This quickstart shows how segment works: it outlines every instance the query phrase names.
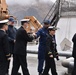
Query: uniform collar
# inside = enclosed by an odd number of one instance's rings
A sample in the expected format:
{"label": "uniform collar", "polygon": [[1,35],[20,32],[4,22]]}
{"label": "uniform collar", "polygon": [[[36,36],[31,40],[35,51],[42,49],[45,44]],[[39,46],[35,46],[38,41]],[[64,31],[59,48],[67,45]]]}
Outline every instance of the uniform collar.
{"label": "uniform collar", "polygon": [[14,27],[15,26],[9,25],[10,27]]}
{"label": "uniform collar", "polygon": [[5,30],[4,29],[0,29],[0,30],[5,32]]}

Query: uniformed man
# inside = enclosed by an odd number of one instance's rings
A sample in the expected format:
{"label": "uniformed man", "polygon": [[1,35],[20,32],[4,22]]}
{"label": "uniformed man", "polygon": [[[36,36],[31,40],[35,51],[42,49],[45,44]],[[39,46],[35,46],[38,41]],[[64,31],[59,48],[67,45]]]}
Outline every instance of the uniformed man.
{"label": "uniformed man", "polygon": [[56,71],[56,67],[54,58],[57,58],[55,59],[59,60],[58,55],[58,53],[56,47],[56,43],[55,34],[55,30],[58,28],[51,26],[48,28],[49,34],[47,37],[46,41],[46,45],[45,58],[45,67],[43,73],[43,75],[48,75],[49,70],[51,69],[51,71],[52,75],[58,75]]}
{"label": "uniformed man", "polygon": [[21,66],[23,74],[24,75],[29,75],[29,72],[27,66],[27,58],[26,60],[27,53],[26,49],[27,45],[27,42],[29,42],[33,40],[33,37],[29,37],[26,31],[27,25],[28,27],[29,19],[23,19],[21,20],[21,24],[22,26],[18,29],[17,33],[16,38],[15,46],[13,54],[14,54],[13,57],[13,63],[12,74],[10,75],[17,75],[18,71],[18,70],[21,64]]}
{"label": "uniformed man", "polygon": [[[11,17],[7,20],[9,20],[8,23],[8,25],[9,23],[7,32],[8,36],[9,44],[10,49],[10,53],[13,54],[14,47],[16,34],[17,30],[14,26],[15,20],[13,17]],[[10,60],[8,62],[7,74],[9,74],[9,70]]]}
{"label": "uniformed man", "polygon": [[73,70],[72,75],[76,75],[76,33],[75,33],[72,39],[73,44],[73,48],[72,55],[74,59],[74,66]]}
{"label": "uniformed man", "polygon": [[7,20],[9,20],[8,25],[9,23],[7,32],[9,41],[10,47],[10,52],[12,55],[14,47],[14,46],[16,35],[17,30],[14,25],[15,21],[16,20],[12,17],[11,17]]}
{"label": "uniformed man", "polygon": [[9,50],[9,46],[8,37],[6,33],[7,28],[8,30],[8,25],[7,24],[8,20],[4,20],[0,21],[0,75],[5,75],[7,71],[8,62],[10,55]]}
{"label": "uniformed man", "polygon": [[48,28],[50,25],[50,21],[49,20],[45,20],[44,23],[43,27],[39,30],[38,31],[36,34],[36,38],[41,37],[39,38],[39,42],[38,55],[38,71],[39,75],[41,75],[43,70],[43,66],[45,58],[45,53],[46,43],[46,39],[48,32]]}

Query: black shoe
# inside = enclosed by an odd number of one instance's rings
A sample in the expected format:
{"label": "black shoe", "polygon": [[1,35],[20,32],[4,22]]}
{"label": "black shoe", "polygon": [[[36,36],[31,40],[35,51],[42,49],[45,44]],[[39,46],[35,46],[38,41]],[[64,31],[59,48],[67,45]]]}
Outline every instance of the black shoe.
{"label": "black shoe", "polygon": [[42,75],[42,73],[39,73],[39,75]]}
{"label": "black shoe", "polygon": [[48,75],[50,75],[49,72]]}
{"label": "black shoe", "polygon": [[16,74],[19,75],[21,75],[21,73]]}
{"label": "black shoe", "polygon": [[7,72],[5,75],[9,75]]}
{"label": "black shoe", "polygon": [[42,74],[41,72],[41,75],[51,75],[49,73],[47,74]]}

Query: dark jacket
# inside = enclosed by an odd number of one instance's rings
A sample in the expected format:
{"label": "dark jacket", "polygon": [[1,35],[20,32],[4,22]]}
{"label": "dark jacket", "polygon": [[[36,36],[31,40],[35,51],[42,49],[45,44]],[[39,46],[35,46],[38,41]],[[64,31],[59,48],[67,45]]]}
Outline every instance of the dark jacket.
{"label": "dark jacket", "polygon": [[23,27],[20,27],[17,32],[15,45],[14,52],[14,54],[26,55],[26,52],[27,42],[29,42],[33,40],[33,37],[29,37],[26,31],[26,29],[25,31]]}
{"label": "dark jacket", "polygon": [[76,57],[76,35],[75,33],[72,39],[73,45],[73,50],[72,55],[75,59]]}
{"label": "dark jacket", "polygon": [[16,35],[17,29],[13,26],[9,25],[8,28],[8,32],[7,30],[8,37],[10,48],[10,53],[12,53],[14,48],[14,41],[16,37]]}
{"label": "dark jacket", "polygon": [[9,46],[8,37],[4,31],[2,30],[0,30],[0,63],[2,61],[6,61],[7,59],[7,55],[9,55]]}
{"label": "dark jacket", "polygon": [[57,57],[58,53],[56,47],[56,43],[55,36],[48,35],[47,37],[46,44],[46,55],[47,59],[50,55],[54,55],[52,56]]}

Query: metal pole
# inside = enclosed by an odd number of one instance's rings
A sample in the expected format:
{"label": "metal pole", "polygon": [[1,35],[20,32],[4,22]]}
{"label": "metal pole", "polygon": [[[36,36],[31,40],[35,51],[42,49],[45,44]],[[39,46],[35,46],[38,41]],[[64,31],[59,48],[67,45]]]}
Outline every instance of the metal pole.
{"label": "metal pole", "polygon": [[[58,51],[59,56],[62,56],[68,58],[72,56],[72,52],[60,51]],[[27,50],[27,53],[34,54],[38,54],[38,51],[34,50],[35,51]]]}

